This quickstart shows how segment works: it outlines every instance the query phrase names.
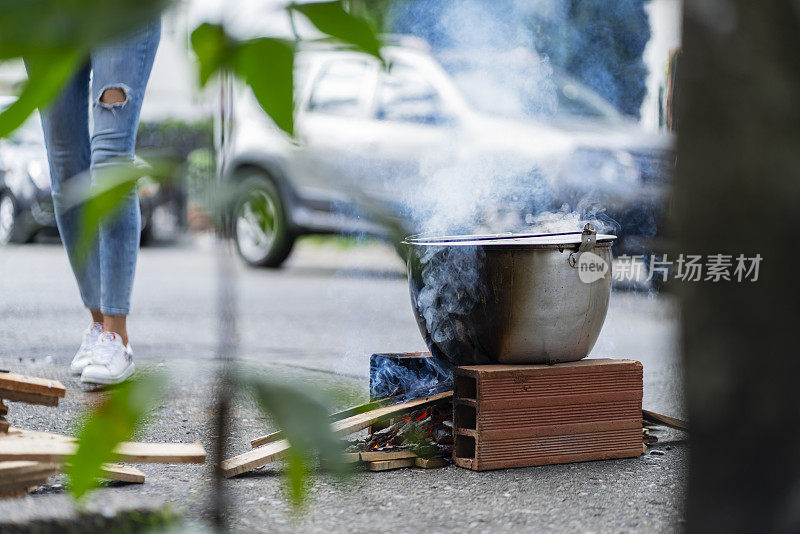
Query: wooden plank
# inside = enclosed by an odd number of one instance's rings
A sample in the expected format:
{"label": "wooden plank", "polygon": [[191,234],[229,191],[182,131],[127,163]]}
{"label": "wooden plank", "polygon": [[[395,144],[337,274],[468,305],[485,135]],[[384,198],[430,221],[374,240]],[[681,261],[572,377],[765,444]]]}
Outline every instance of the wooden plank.
{"label": "wooden plank", "polygon": [[[374,410],[378,408],[397,403],[399,403],[409,395],[398,395],[398,396],[376,399],[370,402],[348,408],[330,415],[331,421],[337,421],[349,417]],[[278,430],[269,434],[251,440],[251,446],[254,448],[283,439],[282,431]]]}
{"label": "wooden plank", "polygon": [[409,450],[399,450],[397,451],[369,451],[361,452],[360,455],[361,460],[366,462],[383,461],[402,459],[415,458],[418,456]]}
{"label": "wooden plank", "polygon": [[683,420],[643,409],[642,414],[645,421],[677,429],[685,431],[688,431],[688,423]]}
{"label": "wooden plank", "polygon": [[16,433],[10,433],[0,437],[0,461],[12,461],[25,460],[58,463],[64,458],[74,453],[77,448],[76,444],[68,441],[49,438],[42,438]]}
{"label": "wooden plank", "polygon": [[453,394],[452,390],[414,400],[404,403],[387,406],[349,417],[339,421],[334,422],[331,426],[333,431],[338,434],[346,435],[363,429],[374,423],[392,416],[397,415],[451,399]]}
{"label": "wooden plank", "polygon": [[29,492],[30,488],[26,488],[22,489],[18,489],[7,491],[0,491],[0,499],[5,499],[20,498],[26,496]]}
{"label": "wooden plank", "polygon": [[30,404],[49,406],[57,406],[60,398],[56,396],[43,395],[36,393],[21,392],[7,389],[0,388],[0,398],[7,401],[22,402]]}
{"label": "wooden plank", "polygon": [[254,448],[262,446],[283,439],[283,432],[279,430],[279,431],[274,432],[251,440],[251,446]]}
{"label": "wooden plank", "polygon": [[34,488],[40,485],[45,484],[53,473],[52,474],[32,476],[27,478],[12,482],[0,481],[0,494],[17,490],[26,490],[26,493],[30,488]]}
{"label": "wooden plank", "polygon": [[133,483],[144,483],[146,477],[144,473],[136,467],[119,464],[105,464],[102,466],[103,474],[103,478],[124,482]]}
{"label": "wooden plank", "polygon": [[3,483],[10,483],[22,480],[26,480],[34,477],[49,476],[58,472],[59,467],[58,464],[32,461],[9,461],[7,462],[0,462],[0,480]]}
{"label": "wooden plank", "polygon": [[356,452],[348,452],[343,454],[343,461],[346,463],[356,463],[360,462],[360,453]]}
{"label": "wooden plank", "polygon": [[4,496],[23,495],[28,493],[29,489],[45,483],[51,476],[56,475],[59,471],[59,465],[54,463],[46,463],[31,461],[13,461],[11,462],[0,462],[0,495]]}
{"label": "wooden plank", "polygon": [[443,458],[424,458],[417,457],[415,460],[415,466],[426,469],[444,467],[448,465],[448,462]]}
{"label": "wooden plank", "polygon": [[18,472],[25,472],[30,470],[39,466],[40,462],[30,461],[5,461],[0,463],[0,477],[5,477]]}
{"label": "wooden plank", "polygon": [[380,461],[368,462],[365,463],[366,467],[369,471],[384,471],[414,466],[414,458],[407,458],[405,459],[401,459]]}
{"label": "wooden plank", "polygon": [[173,463],[177,464],[190,463],[205,463],[206,453],[203,447],[199,442],[189,443],[156,443],[134,442],[123,442],[118,445],[115,450],[121,461],[132,463]]}
{"label": "wooden plank", "polygon": [[223,476],[227,478],[252,470],[282,458],[289,447],[289,442],[285,440],[280,440],[224,460],[220,465]]}
{"label": "wooden plank", "polygon": [[9,434],[19,436],[44,438],[70,442],[76,441],[75,437],[50,432],[30,430],[12,426],[9,429]]}
{"label": "wooden plank", "polygon": [[[349,417],[332,423],[331,427],[335,434],[346,435],[361,430],[376,422],[389,417],[448,400],[452,398],[453,392],[448,391],[426,397],[399,404],[383,407],[367,412]],[[280,440],[225,460],[220,465],[223,476],[228,478],[257,468],[282,458],[289,447],[288,441]]]}
{"label": "wooden plank", "polygon": [[0,416],[0,433],[7,433],[10,426],[7,420],[1,414]]}
{"label": "wooden plank", "polygon": [[26,376],[8,372],[0,372],[0,389],[29,393],[47,396],[64,397],[67,390],[62,383],[57,380]]}
{"label": "wooden plank", "polygon": [[[0,460],[32,460],[58,463],[75,452],[78,444],[66,437],[41,436],[19,433],[10,433],[0,437]],[[123,442],[116,447],[115,453],[120,461],[135,463],[205,463],[206,453],[200,443],[157,443]]]}
{"label": "wooden plank", "polygon": [[2,416],[7,415],[8,411],[8,409],[7,404],[6,406],[1,398],[0,401],[0,416]]}

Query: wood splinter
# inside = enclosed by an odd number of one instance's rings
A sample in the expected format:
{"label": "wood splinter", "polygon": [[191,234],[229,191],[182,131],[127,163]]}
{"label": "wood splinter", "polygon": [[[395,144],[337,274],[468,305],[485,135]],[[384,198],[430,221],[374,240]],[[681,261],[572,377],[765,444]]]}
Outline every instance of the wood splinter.
{"label": "wood splinter", "polygon": [[366,468],[370,471],[384,471],[414,466],[415,462],[413,458],[389,460],[365,462]]}

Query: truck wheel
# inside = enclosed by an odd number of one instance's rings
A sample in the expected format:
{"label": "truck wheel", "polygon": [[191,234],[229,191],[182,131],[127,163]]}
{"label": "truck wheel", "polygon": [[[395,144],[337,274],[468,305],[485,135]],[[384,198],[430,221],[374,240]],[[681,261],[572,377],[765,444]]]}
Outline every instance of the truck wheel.
{"label": "truck wheel", "polygon": [[290,253],[294,243],[294,235],[289,231],[285,208],[280,194],[274,182],[268,178],[256,175],[245,179],[240,186],[240,192],[235,203],[232,217],[233,235],[239,255],[249,265],[275,268],[280,266]]}

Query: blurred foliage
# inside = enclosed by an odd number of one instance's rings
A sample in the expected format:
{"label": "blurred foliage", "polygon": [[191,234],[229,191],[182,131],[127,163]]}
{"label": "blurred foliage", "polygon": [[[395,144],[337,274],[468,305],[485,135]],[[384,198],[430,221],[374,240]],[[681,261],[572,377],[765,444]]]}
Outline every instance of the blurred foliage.
{"label": "blurred foliage", "polygon": [[165,383],[164,378],[157,374],[142,374],[133,379],[111,388],[106,398],[87,417],[78,433],[78,449],[68,460],[66,471],[70,481],[69,490],[74,497],[79,499],[95,486],[102,473],[102,464],[115,460],[114,449],[121,442],[131,439],[135,431],[144,421],[149,411],[154,408],[162,394]]}
{"label": "blurred foliage", "polygon": [[[92,49],[137,28],[160,14],[172,2],[161,0],[0,0],[0,61],[24,58],[30,75],[16,102],[0,113],[0,138],[12,132],[38,107],[47,106]],[[249,85],[265,112],[290,136],[294,134],[293,71],[296,42],[267,36],[243,41],[232,38],[222,25],[205,23],[191,33],[191,45],[198,59],[198,80],[202,87],[217,73],[230,72]],[[141,125],[139,147],[158,144],[159,152],[146,157],[147,166],[115,165],[94,173],[92,188],[86,197],[73,200],[82,204],[82,227],[78,246],[81,257],[86,258],[102,220],[113,215],[143,176],[161,183],[173,182],[177,165],[192,155],[192,172],[207,173],[214,160],[194,143],[206,137],[207,125],[201,126],[184,143],[178,140],[195,127],[166,123],[157,126]],[[272,416],[291,444],[287,461],[290,498],[295,505],[304,502],[311,462],[318,457],[328,469],[342,473],[341,443],[331,431],[326,406],[296,387],[246,376],[240,382],[253,393],[261,408]],[[115,445],[130,438],[158,397],[164,381],[150,375],[114,387],[108,397],[87,417],[80,431],[78,449],[68,470],[71,493],[79,499],[96,484],[103,463],[113,458]],[[380,59],[380,41],[368,20],[350,15],[340,0],[309,4],[292,3],[285,6],[289,13],[303,16],[325,34]],[[225,192],[215,188],[210,194],[218,203]]]}
{"label": "blurred foliage", "polygon": [[306,16],[312,24],[323,33],[345,43],[352,45],[362,52],[372,55],[383,63],[383,59],[380,52],[381,43],[375,29],[368,20],[352,15],[345,10],[341,0],[315,3],[293,3],[288,6],[290,10],[299,12]]}
{"label": "blurred foliage", "polygon": [[211,205],[206,196],[209,191],[209,184],[215,181],[216,173],[216,168],[215,153],[213,149],[205,148],[198,148],[189,153],[186,159],[185,171],[184,175],[187,195],[190,200],[203,206],[208,209]]}
{"label": "blurred foliage", "polygon": [[135,29],[158,16],[168,4],[169,0],[0,0],[0,61],[24,58],[28,68],[28,81],[23,87],[17,101],[0,114],[0,137],[4,137],[24,122],[37,107],[43,106],[52,100],[79,65],[88,58],[90,51],[99,45]]}
{"label": "blurred foliage", "polygon": [[136,151],[145,150],[149,153],[164,158],[170,158],[184,162],[190,153],[197,149],[213,149],[213,123],[211,119],[198,120],[189,122],[177,119],[167,119],[158,121],[142,121],[139,125],[136,142]]}
{"label": "blurred foliage", "polygon": [[102,221],[108,217],[113,217],[117,212],[123,200],[134,191],[140,179],[146,176],[151,181],[161,183],[171,183],[174,179],[177,161],[172,159],[158,159],[151,156],[144,165],[117,165],[109,166],[95,172],[90,190],[86,198],[82,200],[81,211],[82,215],[77,250],[78,262],[86,261],[98,234],[98,230]]}
{"label": "blurred foliage", "polygon": [[390,31],[392,27],[390,10],[391,6],[400,0],[349,0],[348,4],[352,13],[357,16],[368,20],[372,25],[380,31]]}
{"label": "blurred foliage", "polygon": [[433,442],[426,430],[418,427],[414,427],[403,435],[403,439],[408,449],[421,458],[431,458],[439,454],[439,450]]}
{"label": "blurred foliage", "polygon": [[309,472],[312,468],[311,461],[317,457],[325,468],[339,474],[346,472],[346,466],[343,461],[343,445],[340,439],[331,432],[328,408],[320,401],[296,386],[263,378],[254,373],[241,373],[239,382],[252,394],[259,406],[276,424],[283,432],[291,447],[287,453],[287,471],[288,493],[293,504],[298,506],[305,502]]}
{"label": "blurred foliage", "polygon": [[[239,41],[227,33],[222,25],[205,23],[195,29],[191,35],[191,43],[199,64],[199,82],[202,87],[217,73],[230,72],[250,86],[258,102],[279,128],[292,137],[294,133],[294,61],[296,50],[296,42],[267,36]],[[305,4],[291,3],[286,7],[290,14],[300,13],[322,32],[338,40],[352,45],[363,52],[380,58],[380,41],[370,23],[345,11],[341,0]]]}
{"label": "blurred foliage", "polygon": [[263,109],[273,120],[277,126],[290,135],[294,134],[293,72],[295,45],[292,41],[269,37],[264,37],[246,40],[238,40],[227,34],[223,26],[204,22],[191,33],[191,44],[199,63],[199,84],[205,86],[216,73],[231,72],[251,87],[256,98]]}
{"label": "blurred foliage", "polygon": [[174,200],[182,224],[186,224],[186,197],[197,204],[210,205],[209,196],[212,192],[216,181],[216,170],[214,154],[213,123],[211,119],[193,121],[189,122],[176,119],[168,119],[157,121],[140,122],[136,142],[136,149],[151,158],[180,162],[175,167],[172,179],[161,181],[161,192]]}

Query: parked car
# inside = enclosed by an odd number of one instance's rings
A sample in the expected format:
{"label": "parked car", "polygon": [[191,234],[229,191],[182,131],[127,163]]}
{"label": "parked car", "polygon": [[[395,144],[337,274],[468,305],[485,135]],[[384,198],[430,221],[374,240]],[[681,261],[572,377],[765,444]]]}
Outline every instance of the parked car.
{"label": "parked car", "polygon": [[[477,166],[499,161],[506,175],[498,186],[507,192],[508,200],[486,208],[512,210],[519,219],[591,196],[621,225],[617,233],[650,235],[666,204],[672,140],[666,135],[648,135],[585,86],[560,74],[553,75],[560,112],[556,117],[506,117],[481,110],[468,100],[449,74],[425,47],[400,40],[384,49],[392,69],[384,72],[376,60],[338,46],[320,45],[302,50],[296,59],[296,143],[280,132],[259,108],[249,91],[240,88],[234,102],[223,176],[240,189],[230,213],[231,230],[241,257],[251,265],[277,267],[288,257],[296,236],[311,233],[358,233],[390,237],[394,228],[413,233],[415,220],[401,200],[405,192],[423,189],[433,167],[450,165],[456,152]],[[486,176],[486,180],[499,180],[498,176]]]}
{"label": "parked car", "polygon": [[[0,140],[0,246],[12,242],[26,243],[41,230],[48,229],[55,232],[55,221],[51,196],[49,170],[39,116],[36,114],[7,138]],[[14,100],[0,100],[0,109]]]}
{"label": "parked car", "polygon": [[[26,243],[34,239],[41,232],[58,235],[53,208],[49,168],[39,114],[36,113],[6,139],[0,139],[0,246],[11,242]],[[175,237],[182,219],[178,212],[183,207],[170,192],[161,187],[159,183],[145,177],[139,181],[138,188],[142,218],[142,243]],[[15,100],[10,97],[0,97],[0,110]]]}

